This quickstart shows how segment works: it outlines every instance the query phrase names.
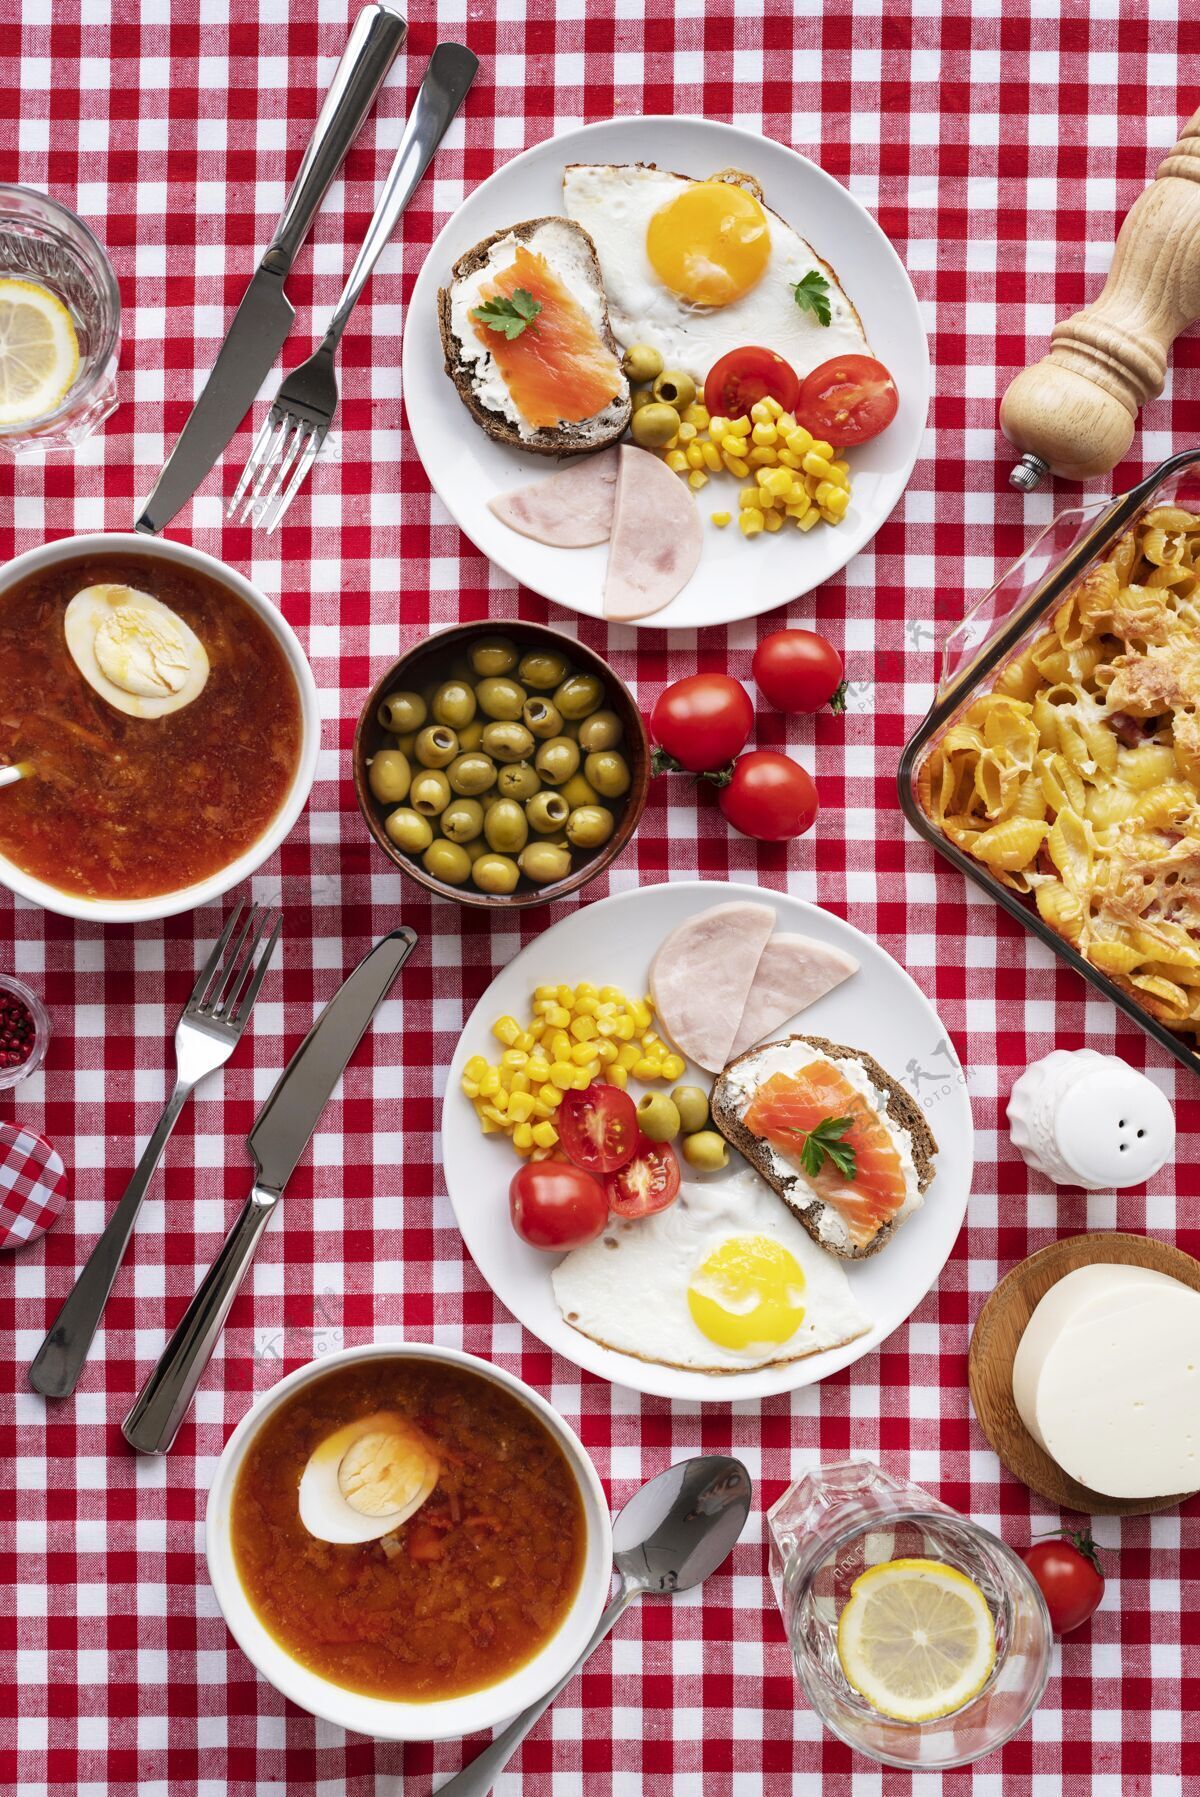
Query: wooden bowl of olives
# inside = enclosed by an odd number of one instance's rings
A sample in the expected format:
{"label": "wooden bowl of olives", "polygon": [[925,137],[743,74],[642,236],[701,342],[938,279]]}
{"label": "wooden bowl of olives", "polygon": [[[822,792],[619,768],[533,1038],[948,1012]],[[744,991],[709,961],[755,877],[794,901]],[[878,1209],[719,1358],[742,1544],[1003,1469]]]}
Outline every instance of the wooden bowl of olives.
{"label": "wooden bowl of olives", "polygon": [[433,893],[479,908],[536,906],[579,890],[618,857],[633,836],[646,802],[651,756],[644,721],[630,692],[600,657],[573,639],[543,626],[514,620],[499,627],[487,622],[456,626],[439,633],[402,657],[374,687],[361,713],[352,749],[356,797],[373,838],[389,859]]}

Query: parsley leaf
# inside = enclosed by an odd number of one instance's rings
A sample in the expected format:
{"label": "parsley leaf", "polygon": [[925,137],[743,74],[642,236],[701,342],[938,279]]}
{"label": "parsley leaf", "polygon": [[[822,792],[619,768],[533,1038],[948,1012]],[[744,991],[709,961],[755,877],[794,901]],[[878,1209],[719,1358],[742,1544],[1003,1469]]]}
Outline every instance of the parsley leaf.
{"label": "parsley leaf", "polygon": [[842,1139],[853,1126],[854,1119],[849,1116],[825,1118],[805,1136],[800,1154],[801,1163],[806,1173],[815,1178],[819,1174],[826,1158],[846,1178],[854,1178],[857,1164],[855,1148]]}
{"label": "parsley leaf", "polygon": [[819,324],[828,327],[831,322],[831,309],[828,296],[830,291],[829,282],[817,271],[812,269],[794,288],[794,300],[801,310],[811,312]]}
{"label": "parsley leaf", "polygon": [[499,296],[488,300],[471,311],[470,317],[491,329],[502,332],[507,340],[511,341],[520,336],[542,310],[541,303],[535,300],[529,290],[518,288],[509,296]]}

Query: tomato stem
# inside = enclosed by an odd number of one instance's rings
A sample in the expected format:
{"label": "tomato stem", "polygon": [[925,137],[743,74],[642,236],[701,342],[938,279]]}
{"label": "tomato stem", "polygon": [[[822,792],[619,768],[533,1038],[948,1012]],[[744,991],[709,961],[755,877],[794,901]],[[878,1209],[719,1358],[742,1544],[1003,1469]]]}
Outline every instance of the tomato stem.
{"label": "tomato stem", "polygon": [[1105,1576],[1099,1558],[1096,1544],[1089,1530],[1076,1531],[1066,1527],[1061,1527],[1032,1537],[1033,1541],[1065,1538],[1081,1556],[1090,1562],[1094,1569],[1101,1578]]}

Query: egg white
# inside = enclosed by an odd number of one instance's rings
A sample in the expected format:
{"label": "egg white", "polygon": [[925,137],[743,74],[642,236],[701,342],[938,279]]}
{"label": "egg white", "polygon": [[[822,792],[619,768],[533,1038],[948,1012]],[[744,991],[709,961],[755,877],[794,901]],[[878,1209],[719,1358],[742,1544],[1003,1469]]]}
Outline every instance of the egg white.
{"label": "egg white", "polygon": [[[767,270],[743,297],[721,308],[695,307],[665,286],[652,266],[645,246],[650,217],[696,181],[668,171],[639,165],[569,165],[564,172],[564,205],[568,216],[588,231],[596,246],[614,336],[622,347],[644,342],[659,350],[668,368],[687,372],[700,384],[718,359],[729,351],[747,345],[764,346],[782,357],[800,377],[837,355],[870,351],[856,312],[831,269],[779,214],[767,209],[771,246]],[[814,270],[828,282],[831,323],[826,327],[795,303],[793,287]]]}
{"label": "egg white", "polygon": [[66,646],[80,673],[97,694],[116,709],[135,717],[154,720],[184,707],[201,694],[211,669],[204,645],[182,618],[152,595],[123,584],[101,583],[81,590],[70,601],[63,616]]}
{"label": "egg white", "polygon": [[[871,1324],[855,1300],[843,1267],[820,1248],[757,1174],[748,1169],[721,1180],[685,1182],[674,1205],[652,1216],[628,1222],[614,1216],[600,1238],[568,1254],[551,1273],[554,1296],[566,1321],[581,1333],[606,1346],[645,1360],[686,1370],[735,1371],[786,1362],[845,1343],[864,1333]],[[706,1258],[731,1237],[767,1236],[792,1254],[804,1274],[803,1319],[789,1340],[734,1350],[714,1342],[697,1327],[688,1305],[688,1289]]]}

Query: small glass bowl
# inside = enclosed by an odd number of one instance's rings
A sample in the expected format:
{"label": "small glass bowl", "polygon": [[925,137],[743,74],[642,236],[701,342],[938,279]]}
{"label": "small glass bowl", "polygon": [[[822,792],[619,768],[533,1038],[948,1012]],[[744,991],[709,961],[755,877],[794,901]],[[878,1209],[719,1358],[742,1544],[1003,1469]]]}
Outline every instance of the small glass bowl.
{"label": "small glass bowl", "polygon": [[0,973],[0,1001],[7,997],[14,997],[24,1004],[34,1022],[34,1038],[32,1050],[25,1060],[14,1066],[0,1066],[0,1091],[11,1089],[39,1068],[44,1061],[48,1046],[50,1033],[49,1017],[41,998],[19,979],[10,974]]}

